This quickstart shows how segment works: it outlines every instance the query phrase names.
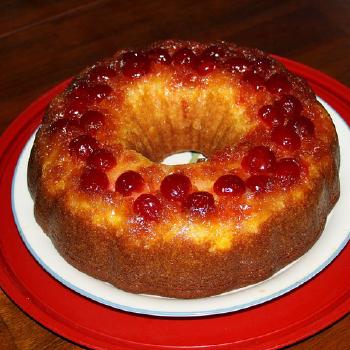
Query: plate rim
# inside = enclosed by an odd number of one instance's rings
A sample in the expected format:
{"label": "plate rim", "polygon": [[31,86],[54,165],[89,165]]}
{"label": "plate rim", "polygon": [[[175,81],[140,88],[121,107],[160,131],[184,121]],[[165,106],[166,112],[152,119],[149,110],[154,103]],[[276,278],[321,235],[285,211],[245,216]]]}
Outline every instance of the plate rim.
{"label": "plate rim", "polygon": [[[101,349],[102,348],[115,349],[118,344],[131,346],[128,341],[119,339],[118,343],[92,336],[86,329],[79,329],[61,322],[56,305],[53,310],[40,307],[41,303],[31,294],[32,287],[28,288],[21,281],[16,278],[17,267],[9,265],[0,247],[0,261],[4,263],[0,265],[0,276],[1,286],[5,293],[25,312],[47,327],[59,334],[71,340],[83,345]],[[313,310],[305,320],[301,320],[284,330],[279,328],[270,333],[265,333],[258,339],[254,337],[253,343],[246,339],[240,341],[249,344],[251,349],[272,349],[290,344],[305,338],[313,334],[334,322],[349,312],[350,308],[350,289],[324,305],[323,309]],[[2,157],[4,150],[10,145],[14,131],[18,135],[18,129],[29,114],[33,115],[44,109],[42,105],[47,103],[47,97],[63,89],[70,79],[46,92],[46,101],[43,95],[36,100],[14,120],[0,137],[0,163],[4,164]],[[350,118],[345,116],[341,111],[350,111],[345,102],[337,97],[337,86],[333,85],[335,80],[320,72],[316,71],[325,79],[324,87],[318,85],[321,78],[309,79],[310,83],[329,104],[349,123]],[[312,286],[320,284],[323,276],[332,277],[333,270],[342,268],[339,261],[350,261],[350,246],[343,250],[338,258],[317,277],[298,290],[305,294]],[[300,63],[279,57],[278,60],[283,60],[287,67],[296,73],[306,77],[310,76],[315,70]],[[294,305],[292,295],[288,294],[277,303],[283,302]],[[348,92],[346,96],[350,96],[350,89],[338,82],[336,83]],[[8,217],[7,225],[13,228],[12,218]],[[230,341],[225,348],[230,348],[237,343]],[[151,348],[146,344],[140,344],[138,348]],[[229,316],[230,321],[236,319],[235,314]],[[243,313],[254,313],[253,310],[243,310]],[[94,324],[90,324],[89,330],[94,328]],[[214,322],[220,322],[219,316]],[[59,289],[59,282],[54,289]],[[0,173],[0,182],[2,179],[2,173]],[[216,348],[215,344],[209,348]],[[347,101],[350,106],[350,97]],[[263,304],[262,309],[268,306]],[[166,346],[163,347],[169,349],[170,345]],[[34,271],[38,274],[42,271]],[[79,301],[85,297],[79,297]],[[29,125],[34,130],[33,125]],[[92,307],[89,302],[88,307]],[[39,120],[38,116],[34,117]]]}

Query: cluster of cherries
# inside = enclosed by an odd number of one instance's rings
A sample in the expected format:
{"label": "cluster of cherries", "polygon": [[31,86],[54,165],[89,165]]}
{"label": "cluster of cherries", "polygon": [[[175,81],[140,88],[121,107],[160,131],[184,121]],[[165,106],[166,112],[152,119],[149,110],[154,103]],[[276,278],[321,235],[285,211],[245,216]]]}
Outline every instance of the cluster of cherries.
{"label": "cluster of cherries", "polygon": [[[226,69],[232,72],[243,73],[243,80],[253,84],[259,89],[261,85],[265,85],[262,75],[266,75],[271,67],[271,61],[266,58],[259,58],[254,61],[248,59],[241,54],[234,54],[237,56],[226,58],[228,51],[222,46],[210,46],[199,55],[189,48],[184,47],[176,50],[171,57],[167,50],[162,48],[155,48],[145,52],[136,52],[136,51],[124,53],[121,58],[121,69],[123,74],[128,77],[135,78],[139,78],[150,72],[151,64],[155,62],[163,64],[189,68],[201,76],[205,76],[218,69]],[[273,82],[277,76],[269,82],[272,84],[286,84],[285,79],[276,78],[279,81]]]}
{"label": "cluster of cherries", "polygon": [[122,54],[116,65],[98,65],[94,67],[88,72],[88,76],[90,84],[84,83],[80,83],[72,93],[77,97],[92,100],[97,100],[111,94],[111,87],[104,83],[110,79],[115,77],[119,71],[127,78],[139,78],[149,73],[153,64],[171,65],[174,67],[181,67],[190,69],[200,76],[205,76],[219,69],[223,69],[232,73],[236,73],[240,74],[242,82],[249,83],[255,90],[267,89],[270,93],[283,92],[285,93],[291,90],[291,84],[283,73],[275,73],[270,76],[270,72],[273,67],[273,61],[266,57],[259,57],[252,59],[245,56],[242,52],[229,51],[223,46],[217,45],[209,47],[198,54],[189,48],[184,47],[176,50],[171,56],[166,48],[156,48],[146,51],[129,51]]}
{"label": "cluster of cherries", "polygon": [[[214,182],[213,189],[218,196],[241,197],[247,189],[256,194],[265,193],[271,191],[277,183],[284,187],[288,187],[297,182],[300,176],[300,166],[294,158],[285,158],[278,160],[270,149],[264,146],[256,146],[249,150],[242,160],[241,165],[250,175],[246,181],[242,180],[238,175],[227,174],[220,177]],[[109,180],[105,172],[116,165],[116,161],[114,157],[109,151],[99,148],[97,143],[91,136],[82,135],[70,141],[70,150],[74,155],[86,160],[86,167],[80,178],[80,186],[87,192],[105,192],[109,186]],[[160,186],[160,191],[163,197],[179,203],[192,214],[205,216],[215,209],[215,202],[214,197],[210,192],[202,191],[191,192],[192,186],[190,178],[181,173],[173,173],[163,179]],[[133,203],[133,209],[135,213],[149,220],[157,220],[160,215],[162,206],[160,200],[154,194],[140,194]],[[130,170],[120,174],[115,183],[115,191],[124,196],[128,196],[143,190],[145,182],[142,176],[137,172]]]}
{"label": "cluster of cherries", "polygon": [[[230,71],[242,74],[242,79],[258,90],[263,88],[280,97],[274,104],[262,106],[258,113],[259,117],[271,128],[271,140],[280,147],[290,151],[298,149],[303,138],[312,136],[314,132],[314,125],[311,120],[301,115],[302,105],[298,99],[289,93],[292,87],[286,76],[277,72],[267,79],[262,77],[271,69],[271,60],[261,57],[252,62],[243,56],[231,57],[225,61],[226,52],[222,47],[213,46],[206,49],[198,56],[189,48],[178,49],[171,57],[166,49],[156,48],[145,53],[139,52],[126,52],[121,56],[120,67],[123,75],[130,78],[138,78],[149,72],[152,62],[185,66],[195,70],[201,75],[209,74],[219,67],[227,67]],[[68,134],[77,128],[81,134],[70,141],[69,150],[72,155],[85,161],[86,166],[80,178],[80,185],[83,190],[90,192],[105,192],[110,186],[106,172],[118,164],[113,154],[102,147],[92,135],[105,124],[105,115],[88,107],[103,100],[111,94],[112,88],[107,84],[108,80],[118,75],[116,69],[105,65],[97,65],[89,71],[87,80],[81,81],[72,88],[68,95],[68,101],[63,118],[59,119],[50,126],[50,132],[63,132]],[[250,149],[241,161],[241,166],[250,175],[245,181],[236,175],[228,174],[219,177],[213,185],[213,191],[219,196],[241,197],[248,189],[254,193],[266,193],[272,190],[276,183],[285,188],[297,182],[300,177],[301,170],[298,161],[293,158],[285,158],[277,160],[273,152],[266,146],[258,146]],[[202,191],[192,192],[191,180],[185,175],[180,173],[174,173],[165,177],[161,183],[160,190],[163,197],[179,203],[192,214],[204,216],[216,209],[214,197],[210,192]],[[153,194],[140,194],[133,203],[133,212],[150,220],[158,220],[162,207],[160,200]],[[143,190],[145,182],[141,175],[131,170],[120,174],[115,183],[115,191],[126,197]]]}
{"label": "cluster of cherries", "polygon": [[301,103],[294,95],[282,95],[280,99],[276,101],[271,105],[266,105],[260,108],[258,112],[259,117],[272,129],[271,134],[271,138],[273,142],[287,150],[292,151],[296,150],[300,148],[302,139],[313,136],[314,132],[314,123],[309,119],[301,114],[303,108]]}
{"label": "cluster of cherries", "polygon": [[[124,53],[121,58],[120,63],[121,70],[124,76],[131,78],[139,78],[150,72],[152,63],[159,63],[165,65],[171,65],[175,67],[182,67],[190,69],[200,76],[205,76],[219,69],[239,74],[241,81],[248,84],[256,90],[261,90],[265,89],[272,93],[287,93],[291,90],[292,86],[284,73],[278,73],[270,74],[273,67],[273,61],[267,57],[257,57],[252,59],[237,51],[230,51],[223,45],[214,45],[203,50],[200,54],[196,54],[192,49],[184,47],[177,49],[171,56],[167,50],[163,48],[155,48],[146,52],[138,51],[133,51]],[[102,67],[100,71],[108,77],[111,73],[109,68],[107,74]]]}
{"label": "cluster of cherries", "polygon": [[[247,83],[256,90],[265,89],[273,93],[290,91],[291,85],[287,78],[282,73],[276,73],[268,77],[269,73],[272,68],[272,60],[266,57],[260,57],[253,59],[244,56],[243,53],[233,51],[229,52],[225,46],[216,45],[209,47],[198,54],[189,48],[184,47],[176,50],[171,56],[165,48],[155,48],[146,52],[140,51],[131,51],[123,54],[120,59],[120,69],[124,76],[131,78],[139,78],[150,72],[152,63],[181,67],[190,69],[195,72],[200,76],[205,76],[219,69],[223,69],[232,73],[239,73],[243,82]],[[116,71],[110,67],[101,66],[94,69],[96,70],[89,75],[94,79],[100,81],[114,77],[116,75]]]}

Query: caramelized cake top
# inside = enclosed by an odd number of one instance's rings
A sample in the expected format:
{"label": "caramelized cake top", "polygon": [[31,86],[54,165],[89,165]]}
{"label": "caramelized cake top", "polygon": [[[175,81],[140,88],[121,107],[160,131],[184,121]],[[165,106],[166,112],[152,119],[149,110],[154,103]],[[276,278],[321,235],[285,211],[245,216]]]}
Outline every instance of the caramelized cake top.
{"label": "caramelized cake top", "polygon": [[[284,66],[259,50],[239,47],[222,42],[206,45],[193,42],[165,41],[137,51],[123,50],[83,71],[72,82],[69,87],[52,102],[40,128],[36,146],[39,150],[43,181],[51,194],[61,196],[71,211],[98,226],[119,228],[116,233],[122,235],[125,230],[134,232],[146,246],[160,240],[171,240],[174,236],[208,245],[210,250],[227,250],[235,242],[257,232],[270,217],[303,200],[308,192],[313,190],[314,179],[322,177],[326,168],[332,164],[336,145],[335,129],[327,113],[317,100],[305,81],[286,70]],[[203,162],[170,166],[159,163],[166,155],[191,149],[202,153],[208,158]]]}

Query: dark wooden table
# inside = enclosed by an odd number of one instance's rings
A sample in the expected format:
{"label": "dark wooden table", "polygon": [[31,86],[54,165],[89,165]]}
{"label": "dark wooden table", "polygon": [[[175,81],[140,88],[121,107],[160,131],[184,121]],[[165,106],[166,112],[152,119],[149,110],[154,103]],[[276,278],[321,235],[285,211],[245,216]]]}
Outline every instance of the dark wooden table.
{"label": "dark wooden table", "polygon": [[[338,0],[298,1],[281,1],[277,0],[257,1],[250,0],[240,1],[193,1],[189,0],[159,1],[65,0],[28,1],[2,0],[0,4],[0,99],[1,103],[0,134],[26,106],[49,88],[100,58],[111,54],[118,48],[143,45],[159,39],[174,38],[205,40],[223,39],[254,47],[302,62],[326,73],[345,84],[350,85],[350,2]],[[5,294],[0,293],[0,349],[76,349],[80,348],[43,327],[26,315],[11,302]],[[350,349],[350,316],[348,316],[310,338],[290,347],[294,350],[311,349]]]}

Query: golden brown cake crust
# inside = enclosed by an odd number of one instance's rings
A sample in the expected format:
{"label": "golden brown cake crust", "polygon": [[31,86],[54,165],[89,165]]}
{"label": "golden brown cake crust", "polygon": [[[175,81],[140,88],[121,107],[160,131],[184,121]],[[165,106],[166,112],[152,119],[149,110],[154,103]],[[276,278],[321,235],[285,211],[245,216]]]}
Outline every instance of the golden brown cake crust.
{"label": "golden brown cake crust", "polygon": [[[138,145],[136,135],[125,134],[118,124],[130,131],[135,124],[121,118],[131,109],[125,109],[117,115],[111,109],[122,110],[128,104],[124,90],[133,91],[144,87],[140,85],[143,78],[136,80],[117,79],[112,83],[114,100],[102,102],[101,110],[111,114],[109,127],[94,134],[99,143],[106,141],[111,152],[117,157],[117,169],[107,173],[111,184],[108,191],[96,194],[79,189],[79,177],[85,163],[72,157],[68,149],[70,139],[82,133],[78,130],[57,135],[48,128],[63,115],[61,111],[75,83],[53,101],[37,134],[28,165],[28,185],[35,204],[35,218],[63,257],[71,264],[80,270],[126,291],[182,298],[199,298],[217,294],[264,280],[305,253],[316,241],[324,228],[327,216],[339,197],[339,146],[334,127],[326,111],[319,105],[309,87],[300,79],[287,72],[293,93],[302,101],[305,112],[315,125],[315,138],[303,142],[299,150],[287,152],[270,143],[268,137],[261,132],[265,126],[252,117],[257,107],[271,102],[271,96],[265,91],[252,92],[225,72],[204,81],[185,77],[176,71],[169,79],[168,66],[145,75],[144,86],[155,86],[159,77],[172,85],[173,91],[186,94],[182,97],[181,118],[174,115],[172,122],[158,126],[165,133],[157,137],[150,133],[148,137],[153,137],[153,144],[143,138]],[[159,184],[166,175],[180,171],[192,180],[194,190],[213,192],[212,186],[217,177],[238,166],[248,148],[261,144],[270,146],[278,158],[295,157],[303,164],[301,178],[298,183],[287,189],[278,189],[260,196],[247,191],[242,198],[231,200],[215,195],[216,212],[207,217],[192,217],[179,204],[164,200],[159,190]],[[177,132],[174,127],[189,117],[186,111],[190,109],[194,121],[197,117],[192,106],[192,99],[203,98],[202,103],[208,103],[201,95],[189,95],[196,89],[205,95],[210,86],[228,85],[240,91],[236,101],[245,108],[242,116],[253,126],[239,134],[239,130],[233,130],[229,127],[232,120],[220,123],[214,128],[198,117],[202,125],[197,129],[191,121],[188,127]],[[115,179],[124,171],[132,168],[140,172],[148,185],[142,192],[154,193],[162,204],[162,214],[157,222],[142,220],[132,211],[132,202],[139,193],[125,198],[112,190]],[[194,148],[209,156],[208,162],[170,167],[146,159],[159,160],[171,152]],[[186,47],[197,53],[210,46],[191,42],[167,41],[153,44],[150,48],[165,48],[172,56],[179,48]],[[230,49],[245,53],[245,57],[267,57],[260,50],[242,49],[230,44]],[[168,131],[164,129],[172,129],[175,136],[162,148]],[[241,210],[238,214],[233,210],[247,203],[252,210],[247,212]],[[248,175],[240,169],[233,172],[246,180]],[[286,71],[276,61],[274,71]],[[117,53],[112,60],[118,61],[124,50]],[[88,74],[88,68],[78,76],[78,80]],[[182,133],[191,134],[192,145]],[[122,143],[111,141],[116,134]],[[149,128],[156,122],[150,116]],[[143,99],[143,109],[149,107]],[[226,134],[220,131],[227,128]]]}

